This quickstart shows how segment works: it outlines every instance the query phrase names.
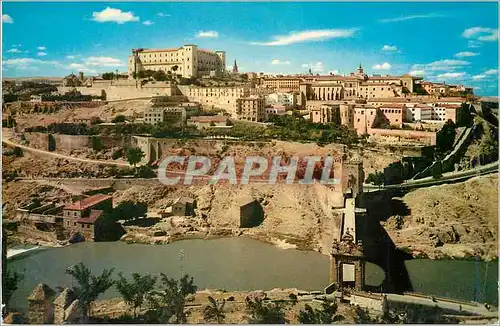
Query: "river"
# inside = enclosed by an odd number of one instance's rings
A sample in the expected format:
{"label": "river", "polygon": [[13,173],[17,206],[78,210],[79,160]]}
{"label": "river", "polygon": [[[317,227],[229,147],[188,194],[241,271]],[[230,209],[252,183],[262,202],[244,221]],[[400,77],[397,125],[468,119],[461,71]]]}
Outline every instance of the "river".
{"label": "river", "polygon": [[[322,290],[329,282],[329,258],[319,253],[294,250],[283,250],[271,245],[247,238],[226,238],[213,240],[185,240],[166,245],[146,245],[117,242],[80,243],[61,248],[50,248],[34,250],[8,262],[11,268],[24,274],[24,280],[11,299],[11,307],[25,311],[27,304],[27,297],[38,283],[43,282],[54,288],[72,286],[72,278],[65,274],[65,268],[81,261],[95,273],[99,273],[105,268],[114,268],[116,272],[123,272],[125,276],[133,272],[158,274],[162,272],[171,277],[179,277],[183,272],[193,276],[199,289],[254,290],[268,290],[274,288],[297,288],[303,290]],[[405,261],[413,287],[416,292],[469,300],[474,298],[476,268],[474,261],[436,261],[421,259]],[[478,279],[479,301],[497,304],[498,261],[488,263],[479,261]],[[384,277],[383,269],[368,262],[366,270],[366,284],[376,286],[380,285]],[[99,298],[104,299],[120,296],[113,287]]]}

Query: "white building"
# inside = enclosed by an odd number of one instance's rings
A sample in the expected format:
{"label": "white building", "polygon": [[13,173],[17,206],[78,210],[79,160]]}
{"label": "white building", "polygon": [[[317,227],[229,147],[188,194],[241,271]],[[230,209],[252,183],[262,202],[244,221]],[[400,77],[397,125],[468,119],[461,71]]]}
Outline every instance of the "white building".
{"label": "white building", "polygon": [[197,45],[185,45],[178,48],[160,49],[134,49],[128,59],[128,74],[131,78],[135,72],[137,73],[144,70],[149,70],[169,72],[180,75],[187,78],[194,76],[204,76],[209,75],[213,72],[220,73],[225,70],[225,66],[226,56],[225,51],[215,51],[198,49]]}
{"label": "white building", "polygon": [[186,112],[185,108],[181,107],[151,107],[145,109],[144,114],[144,123],[155,124],[162,123],[168,121],[173,122],[176,124],[183,124],[186,120]]}
{"label": "white building", "polygon": [[277,92],[275,93],[269,94],[265,96],[265,102],[266,106],[268,106],[278,104],[287,107],[295,105],[297,101],[297,94],[295,93],[289,93]]}

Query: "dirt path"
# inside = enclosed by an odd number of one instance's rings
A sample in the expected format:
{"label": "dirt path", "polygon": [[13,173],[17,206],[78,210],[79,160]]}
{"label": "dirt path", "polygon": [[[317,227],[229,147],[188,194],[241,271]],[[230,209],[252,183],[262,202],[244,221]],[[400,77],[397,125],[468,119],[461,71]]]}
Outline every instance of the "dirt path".
{"label": "dirt path", "polygon": [[8,145],[12,146],[19,147],[24,150],[34,153],[45,155],[68,160],[78,161],[80,162],[96,164],[111,165],[127,167],[133,167],[128,163],[122,162],[108,161],[88,159],[74,157],[38,149],[16,143],[6,139],[2,139],[2,142]]}

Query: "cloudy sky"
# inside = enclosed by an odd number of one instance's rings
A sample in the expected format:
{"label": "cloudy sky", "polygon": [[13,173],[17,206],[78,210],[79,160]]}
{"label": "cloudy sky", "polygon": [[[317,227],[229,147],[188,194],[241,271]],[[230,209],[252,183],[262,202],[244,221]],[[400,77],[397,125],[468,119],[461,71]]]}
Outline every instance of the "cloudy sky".
{"label": "cloudy sky", "polygon": [[115,70],[126,71],[126,60],[132,47],[166,48],[189,44],[197,44],[202,48],[227,51],[228,67],[236,59],[241,70],[276,73],[299,73],[311,70],[316,73],[349,73],[361,62],[368,73],[387,74],[400,74],[409,73],[422,76],[429,80],[466,84],[476,87],[476,93],[495,96],[498,86],[498,3],[240,3],[128,3],[114,2],[62,3],[4,2],[2,19],[3,37],[3,73],[5,77],[28,76],[63,76],[71,72],[83,71],[90,74]]}

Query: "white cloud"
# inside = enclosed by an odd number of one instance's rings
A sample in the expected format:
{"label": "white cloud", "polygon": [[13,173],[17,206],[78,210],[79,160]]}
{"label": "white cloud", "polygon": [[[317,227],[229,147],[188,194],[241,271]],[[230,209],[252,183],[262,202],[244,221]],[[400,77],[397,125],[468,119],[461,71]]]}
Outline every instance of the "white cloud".
{"label": "white cloud", "polygon": [[497,75],[498,73],[498,69],[491,69],[486,71],[483,73],[486,75]]}
{"label": "white cloud", "polygon": [[48,54],[45,52],[39,52],[38,51],[37,56],[45,56]]}
{"label": "white cloud", "polygon": [[71,59],[73,59],[77,56],[71,55],[67,55],[66,58]]}
{"label": "white cloud", "polygon": [[397,46],[384,45],[382,48],[382,51],[395,51],[399,50],[397,48]]}
{"label": "white cloud", "polygon": [[463,37],[466,38],[476,39],[480,41],[494,41],[498,39],[498,29],[489,28],[476,26],[477,27],[472,27],[465,30],[462,34]]}
{"label": "white cloud", "polygon": [[382,64],[377,64],[372,67],[372,69],[377,70],[389,70],[392,66],[392,65],[386,62]]}
{"label": "white cloud", "polygon": [[112,67],[121,67],[126,65],[119,59],[114,58],[110,57],[105,57],[91,56],[85,59],[85,64],[88,66]]}
{"label": "white cloud", "polygon": [[16,48],[13,48],[5,52],[10,53],[20,53],[24,52]]}
{"label": "white cloud", "polygon": [[314,63],[306,63],[301,65],[302,68],[306,68],[311,70],[311,72],[315,72],[318,73],[322,72],[326,69],[325,68],[322,62],[316,62]]}
{"label": "white cloud", "polygon": [[470,64],[471,63],[466,61],[460,60],[449,59],[446,59],[442,60],[436,61],[426,64],[416,64],[412,66],[412,70],[438,71],[445,71],[454,70]]}
{"label": "white cloud", "polygon": [[478,48],[482,46],[483,44],[483,43],[476,40],[468,40],[468,48]]}
{"label": "white cloud", "polygon": [[291,64],[290,61],[282,61],[278,59],[273,59],[271,63],[271,64],[276,65],[287,65]]}
{"label": "white cloud", "polygon": [[171,15],[170,14],[166,14],[162,12],[158,12],[157,15],[157,16],[162,17],[170,17]]}
{"label": "white cloud", "polygon": [[479,80],[483,79],[487,77],[485,74],[478,74],[480,75],[476,75],[472,76],[472,79],[475,80]]}
{"label": "white cloud", "polygon": [[312,30],[297,32],[293,32],[287,35],[275,36],[274,41],[266,42],[252,42],[251,44],[257,45],[274,46],[286,45],[305,42],[316,41],[323,41],[334,38],[345,38],[352,37],[357,29],[326,29],[322,30]]}
{"label": "white cloud", "polygon": [[425,72],[424,70],[413,70],[409,72],[409,75],[414,76],[424,76]]}
{"label": "white cloud", "polygon": [[479,53],[467,51],[463,51],[465,52],[460,52],[455,54],[454,56],[457,57],[471,57],[479,55]]}
{"label": "white cloud", "polygon": [[14,59],[10,59],[3,61],[4,65],[13,67],[17,69],[29,70],[30,69],[36,69],[38,68],[34,66],[36,65],[48,65],[61,66],[61,64],[57,61],[46,61],[38,59],[30,58],[18,58]]}
{"label": "white cloud", "polygon": [[398,22],[416,19],[433,18],[445,17],[444,15],[433,13],[421,15],[417,15],[399,16],[401,17],[383,19],[379,20],[379,22],[384,23],[394,22]]}
{"label": "white cloud", "polygon": [[91,20],[98,22],[114,22],[119,24],[123,24],[127,22],[135,22],[140,20],[139,16],[134,16],[133,12],[129,11],[130,12],[123,12],[122,10],[108,7],[100,12],[92,12],[93,19]]}
{"label": "white cloud", "polygon": [[151,22],[153,21],[147,20],[143,22],[143,25],[149,26],[155,23]]}
{"label": "white cloud", "polygon": [[44,46],[38,46],[37,49],[41,51],[47,50],[46,49],[46,47]]}
{"label": "white cloud", "polygon": [[460,78],[466,75],[466,73],[464,72],[450,72],[446,73],[440,74],[436,77],[439,79],[444,79],[446,78],[451,79],[455,79]]}
{"label": "white cloud", "polygon": [[79,63],[72,63],[65,67],[66,69],[75,70],[79,72],[93,73],[97,73],[97,71],[93,69],[88,68],[86,65]]}
{"label": "white cloud", "polygon": [[12,18],[12,17],[7,14],[3,14],[2,17],[2,23],[7,23],[12,24],[14,22]]}
{"label": "white cloud", "polygon": [[201,38],[217,38],[219,35],[217,31],[200,31],[196,36],[196,37]]}

